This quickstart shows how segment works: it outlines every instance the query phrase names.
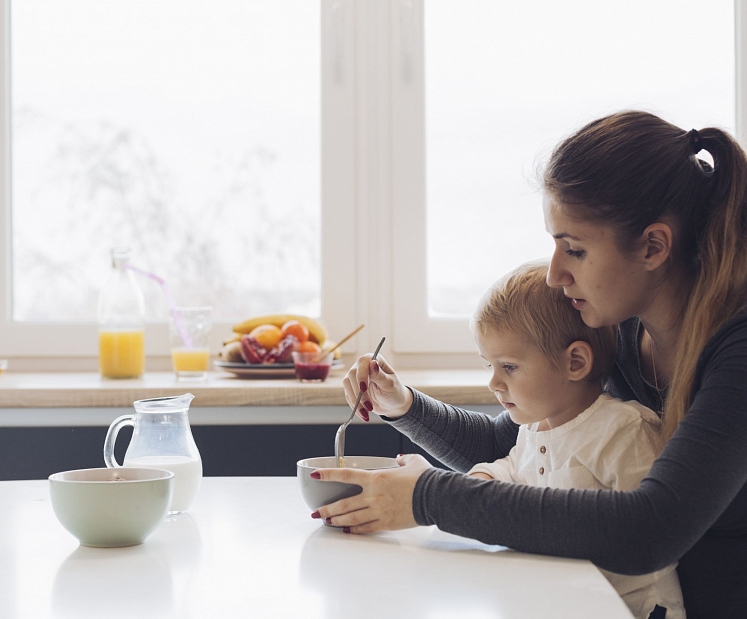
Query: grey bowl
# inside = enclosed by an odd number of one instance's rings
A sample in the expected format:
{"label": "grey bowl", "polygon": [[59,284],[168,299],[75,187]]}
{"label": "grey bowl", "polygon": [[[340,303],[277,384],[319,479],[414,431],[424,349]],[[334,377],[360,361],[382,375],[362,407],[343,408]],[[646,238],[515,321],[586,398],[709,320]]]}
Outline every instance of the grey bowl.
{"label": "grey bowl", "polygon": [[[354,496],[360,493],[362,489],[360,485],[337,482],[326,482],[311,478],[310,474],[318,468],[335,468],[335,456],[328,456],[304,459],[297,462],[297,475],[300,485],[303,498],[308,507],[313,510],[336,501]],[[394,458],[373,456],[349,456],[345,455],[346,468],[372,470],[391,468],[395,468],[399,466]]]}

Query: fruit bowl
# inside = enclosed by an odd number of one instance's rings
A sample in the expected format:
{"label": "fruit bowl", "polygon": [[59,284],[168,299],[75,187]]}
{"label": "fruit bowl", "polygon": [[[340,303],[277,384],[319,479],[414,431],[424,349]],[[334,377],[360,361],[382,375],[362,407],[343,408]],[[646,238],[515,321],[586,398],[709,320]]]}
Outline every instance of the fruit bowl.
{"label": "fruit bowl", "polygon": [[[233,326],[233,333],[230,338],[224,341],[220,356],[221,363],[234,363],[243,362],[249,365],[272,364],[278,365],[292,362],[292,352],[310,352],[319,353],[324,349],[333,351],[335,343],[328,339],[326,329],[319,321],[306,316],[291,314],[272,314],[253,318]],[[341,350],[334,350],[335,359],[341,358]]]}

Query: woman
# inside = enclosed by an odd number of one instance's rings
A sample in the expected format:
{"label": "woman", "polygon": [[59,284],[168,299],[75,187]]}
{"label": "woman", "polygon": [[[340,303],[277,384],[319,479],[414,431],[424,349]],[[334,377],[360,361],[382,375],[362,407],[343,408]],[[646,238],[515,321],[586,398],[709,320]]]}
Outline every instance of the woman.
{"label": "woman", "polygon": [[[686,132],[648,113],[624,112],[593,121],[560,144],[554,152],[543,176],[545,222],[556,243],[547,284],[561,287],[589,326],[619,324],[619,351],[607,391],[625,400],[635,399],[663,414],[665,446],[646,478],[631,492],[544,489],[480,480],[430,467],[422,457],[404,456],[397,470],[372,472],[339,469],[318,471],[322,480],[349,480],[364,487],[359,496],[321,508],[318,515],[354,533],[435,524],[446,531],[523,551],[587,559],[607,570],[628,574],[648,573],[676,561],[689,619],[747,617],[747,233],[747,157],[732,138],[717,128]],[[366,391],[361,417],[372,409],[457,472],[505,456],[515,442],[516,429],[504,413],[496,419],[451,407],[404,387],[387,362],[362,357],[346,377],[346,398],[354,402],[358,389]],[[713,167],[695,157],[702,149],[712,155]]]}

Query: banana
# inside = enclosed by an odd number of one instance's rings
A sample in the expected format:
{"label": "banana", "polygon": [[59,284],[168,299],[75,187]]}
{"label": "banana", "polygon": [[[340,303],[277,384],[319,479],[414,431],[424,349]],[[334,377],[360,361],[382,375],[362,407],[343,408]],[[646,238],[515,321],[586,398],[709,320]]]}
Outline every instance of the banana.
{"label": "banana", "polygon": [[229,338],[223,341],[223,345],[225,346],[233,342],[239,342],[241,338],[241,334],[239,333],[234,332]]}
{"label": "banana", "polygon": [[288,321],[295,320],[303,324],[308,328],[310,335],[309,339],[323,346],[328,337],[325,327],[317,320],[303,315],[287,314],[273,314],[252,318],[244,321],[233,326],[233,332],[240,334],[248,334],[255,328],[260,325],[269,324],[281,327]]}
{"label": "banana", "polygon": [[221,351],[220,356],[223,361],[230,362],[243,362],[244,360],[241,354],[241,341],[234,341],[236,342],[231,342],[225,345]]}

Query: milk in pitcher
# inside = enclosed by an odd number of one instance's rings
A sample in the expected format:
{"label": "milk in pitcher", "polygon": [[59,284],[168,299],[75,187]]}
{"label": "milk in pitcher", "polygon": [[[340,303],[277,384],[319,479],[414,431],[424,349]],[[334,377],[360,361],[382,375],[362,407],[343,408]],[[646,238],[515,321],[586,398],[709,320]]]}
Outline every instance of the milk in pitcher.
{"label": "milk in pitcher", "polygon": [[185,511],[190,507],[199,490],[202,477],[202,464],[201,460],[192,459],[186,456],[153,456],[128,459],[125,455],[124,467],[149,468],[164,469],[174,473],[172,502],[169,512],[174,513]]}

